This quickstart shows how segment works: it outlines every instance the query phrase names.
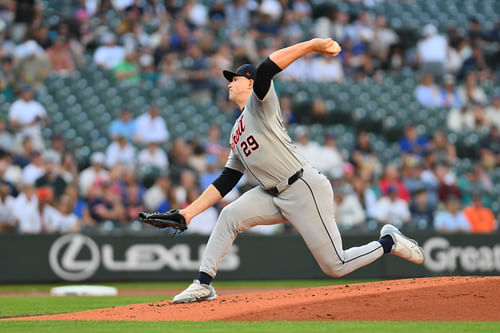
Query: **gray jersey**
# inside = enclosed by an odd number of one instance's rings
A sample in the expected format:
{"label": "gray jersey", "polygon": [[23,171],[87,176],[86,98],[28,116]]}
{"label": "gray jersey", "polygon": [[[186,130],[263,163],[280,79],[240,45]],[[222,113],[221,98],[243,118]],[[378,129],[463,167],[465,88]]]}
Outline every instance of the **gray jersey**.
{"label": "gray jersey", "polygon": [[279,101],[274,88],[274,83],[272,83],[264,99],[260,100],[254,92],[250,95],[240,116],[236,121],[232,129],[230,140],[231,151],[225,167],[237,170],[243,173],[247,170],[256,178],[262,188],[266,189],[274,186],[293,175],[306,164],[306,160],[298,153],[282,122]]}

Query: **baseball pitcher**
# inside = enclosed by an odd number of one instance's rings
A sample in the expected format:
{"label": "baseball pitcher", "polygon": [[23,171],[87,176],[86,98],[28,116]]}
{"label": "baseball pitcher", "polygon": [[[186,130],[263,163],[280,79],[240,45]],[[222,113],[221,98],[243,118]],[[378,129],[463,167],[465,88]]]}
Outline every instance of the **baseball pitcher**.
{"label": "baseball pitcher", "polygon": [[257,67],[247,64],[240,66],[235,72],[223,71],[224,77],[228,80],[229,99],[241,108],[241,114],[234,124],[229,141],[231,151],[222,174],[194,202],[184,209],[161,213],[141,213],[140,220],[161,227],[172,226],[181,230],[186,229],[192,218],[219,201],[234,187],[246,170],[252,174],[259,184],[223,209],[213,230],[202,258],[199,275],[187,289],[174,297],[173,303],[187,303],[215,299],[217,295],[211,284],[216,275],[218,266],[239,233],[258,225],[269,225],[289,221],[302,237],[324,273],[333,277],[340,277],[372,262],[386,253],[391,253],[417,264],[424,263],[424,253],[417,243],[403,235],[397,228],[391,225],[384,225],[380,232],[380,239],[361,246],[343,250],[342,239],[334,219],[333,192],[329,180],[298,154],[282,122],[279,103],[272,79],[274,75],[285,69],[296,60],[312,52],[317,52],[331,56],[337,56],[341,49],[336,41],[316,38],[274,52]]}

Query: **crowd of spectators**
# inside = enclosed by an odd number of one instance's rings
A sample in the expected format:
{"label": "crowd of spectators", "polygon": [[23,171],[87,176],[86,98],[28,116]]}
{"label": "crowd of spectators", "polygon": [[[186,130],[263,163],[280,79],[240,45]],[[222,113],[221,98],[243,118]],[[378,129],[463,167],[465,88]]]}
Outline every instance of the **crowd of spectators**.
{"label": "crowd of spectators", "polygon": [[[388,25],[384,15],[363,10],[356,13],[343,12],[332,6],[319,15],[314,14],[311,2],[303,0],[255,0],[214,1],[208,6],[197,0],[179,1],[140,0],[103,1],[81,0],[65,6],[66,17],[57,12],[57,23],[43,18],[51,15],[37,0],[0,1],[0,91],[4,100],[12,102],[8,111],[0,120],[0,231],[18,231],[22,233],[65,232],[83,229],[147,228],[136,221],[137,212],[182,208],[194,200],[220,173],[228,153],[227,140],[215,124],[198,139],[187,141],[181,137],[170,137],[167,124],[153,101],[147,111],[137,117],[124,106],[118,118],[111,121],[108,134],[111,143],[105,151],[93,153],[85,165],[76,160],[60,132],[48,139],[42,136],[42,128],[51,124],[43,105],[35,100],[47,93],[44,83],[47,76],[68,76],[91,60],[100,70],[111,72],[117,84],[161,86],[179,82],[190,83],[192,99],[214,99],[222,111],[235,111],[227,100],[221,71],[247,62],[258,63],[273,50],[313,36],[332,37],[340,42],[344,51],[336,58],[310,55],[294,63],[276,79],[283,81],[317,82],[373,79],[375,83],[384,75],[403,73],[420,78],[413,97],[425,108],[444,108],[448,111],[447,127],[451,132],[476,131],[486,135],[479,144],[480,159],[463,174],[456,174],[453,166],[458,160],[456,147],[450,142],[444,129],[425,137],[419,135],[416,124],[408,123],[399,141],[400,165],[383,160],[373,148],[372,133],[358,130],[353,150],[337,146],[337,137],[328,131],[320,141],[312,141],[303,117],[296,113],[290,96],[282,96],[281,105],[285,124],[298,124],[293,134],[299,152],[330,178],[335,194],[337,224],[343,229],[374,230],[386,222],[408,229],[433,229],[443,232],[494,232],[499,218],[491,211],[496,198],[492,174],[500,170],[500,94],[489,96],[481,87],[482,82],[498,83],[495,71],[499,66],[499,42],[498,30],[487,31],[472,17],[468,29],[452,29],[444,33],[429,24],[422,29],[420,38],[410,44]],[[251,176],[245,175],[235,189],[218,204],[193,220],[190,232],[206,234],[210,232],[221,209],[256,183]],[[328,110],[322,97],[318,95],[311,103],[310,119],[321,122]],[[290,230],[290,225],[256,228],[255,232],[271,234]]]}

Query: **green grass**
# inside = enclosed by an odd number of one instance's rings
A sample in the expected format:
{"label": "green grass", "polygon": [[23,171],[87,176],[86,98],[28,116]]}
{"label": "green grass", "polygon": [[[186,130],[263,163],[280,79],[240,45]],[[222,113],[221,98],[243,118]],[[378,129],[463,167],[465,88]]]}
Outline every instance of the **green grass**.
{"label": "green grass", "polygon": [[[290,288],[315,287],[343,284],[361,283],[380,280],[372,279],[355,280],[349,279],[322,279],[318,280],[289,280],[267,281],[214,281],[214,287],[239,288],[279,288],[277,287]],[[113,286],[119,289],[135,289],[139,290],[152,289],[183,289],[189,284],[189,280],[182,282],[134,282],[118,283],[114,282],[104,283],[85,283],[90,285],[94,284],[99,285]],[[15,291],[38,292],[49,291],[53,287],[68,285],[68,283],[62,283],[58,284],[6,284],[0,285],[0,292]]]}
{"label": "green grass", "polygon": [[181,332],[185,333],[198,332],[208,333],[213,332],[231,332],[245,333],[250,332],[259,333],[268,332],[272,333],[293,332],[309,332],[313,333],[320,332],[382,332],[386,333],[395,332],[441,332],[445,333],[450,332],[498,332],[500,328],[500,323],[482,322],[133,322],[117,321],[113,322],[77,321],[41,321],[37,322],[0,322],[0,332],[26,332],[30,333],[37,332],[135,332]]}
{"label": "green grass", "polygon": [[158,296],[106,296],[102,297],[92,296],[86,296],[82,297],[76,296],[55,297],[47,296],[27,297],[15,296],[6,296],[0,298],[0,318],[28,316],[74,312],[110,307],[115,306],[153,302],[170,299],[170,297],[160,295]]}

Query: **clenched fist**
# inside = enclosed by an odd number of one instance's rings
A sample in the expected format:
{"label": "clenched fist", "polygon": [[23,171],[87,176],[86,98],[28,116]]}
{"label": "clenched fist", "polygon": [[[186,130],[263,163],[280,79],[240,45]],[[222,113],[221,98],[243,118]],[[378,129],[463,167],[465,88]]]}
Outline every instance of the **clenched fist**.
{"label": "clenched fist", "polygon": [[336,56],[341,52],[341,48],[339,44],[335,41],[330,38],[324,39],[319,38],[316,38],[312,39],[314,51],[319,52],[323,54],[332,56]]}

